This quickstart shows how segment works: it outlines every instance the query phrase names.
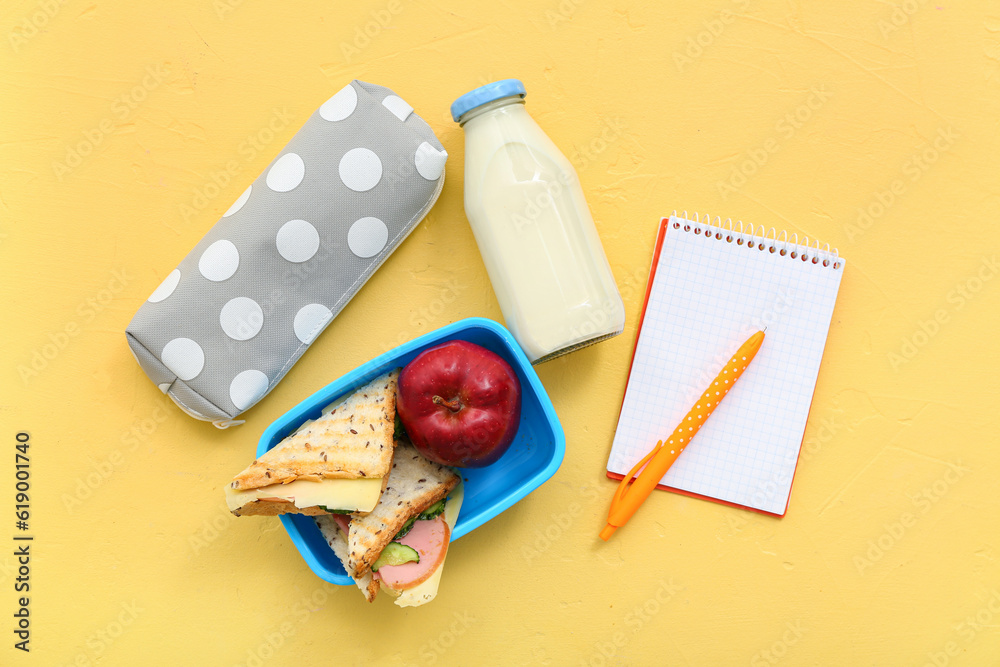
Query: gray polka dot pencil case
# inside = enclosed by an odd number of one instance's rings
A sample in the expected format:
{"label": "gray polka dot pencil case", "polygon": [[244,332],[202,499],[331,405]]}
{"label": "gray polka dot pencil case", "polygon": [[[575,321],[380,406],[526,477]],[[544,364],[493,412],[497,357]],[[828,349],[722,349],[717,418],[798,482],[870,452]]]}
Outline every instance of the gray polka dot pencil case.
{"label": "gray polka dot pencil case", "polygon": [[243,422],[235,418],[267,394],[429,210],[442,190],[447,154],[433,132],[405,101],[384,87],[353,80],[320,107],[259,177],[244,191],[209,232],[153,292],[125,330],[129,346],[146,374],[190,416],[216,423],[221,428]]}

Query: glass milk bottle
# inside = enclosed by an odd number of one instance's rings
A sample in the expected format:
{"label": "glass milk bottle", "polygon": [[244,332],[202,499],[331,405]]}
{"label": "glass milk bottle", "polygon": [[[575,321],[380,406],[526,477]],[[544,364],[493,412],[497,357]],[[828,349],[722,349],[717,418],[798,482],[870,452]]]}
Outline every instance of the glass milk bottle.
{"label": "glass milk bottle", "polygon": [[465,130],[465,209],[506,323],[532,363],[539,363],[622,333],[625,309],[573,166],[524,109],[525,88],[519,80],[507,79],[483,86],[458,98],[451,107],[452,116]]}

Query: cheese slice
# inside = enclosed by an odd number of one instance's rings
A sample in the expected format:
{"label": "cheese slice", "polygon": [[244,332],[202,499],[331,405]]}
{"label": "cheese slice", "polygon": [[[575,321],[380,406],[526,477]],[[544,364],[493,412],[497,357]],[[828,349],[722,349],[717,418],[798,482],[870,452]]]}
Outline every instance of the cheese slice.
{"label": "cheese slice", "polygon": [[[416,586],[401,592],[395,600],[395,604],[401,607],[409,607],[422,605],[434,599],[438,591],[445,561],[448,553],[439,565],[437,569],[427,580]],[[460,481],[447,500],[443,516],[450,529],[453,533],[464,496],[464,486]],[[394,591],[384,588],[382,590],[393,595]]]}
{"label": "cheese slice", "polygon": [[306,508],[321,505],[329,509],[369,512],[376,506],[382,491],[383,480],[379,478],[366,478],[362,479],[324,479],[316,481],[305,479],[300,479],[284,484],[276,484],[254,489],[236,490],[227,485],[225,491],[228,507],[232,512],[255,500],[269,498],[277,498],[291,502],[298,508]]}

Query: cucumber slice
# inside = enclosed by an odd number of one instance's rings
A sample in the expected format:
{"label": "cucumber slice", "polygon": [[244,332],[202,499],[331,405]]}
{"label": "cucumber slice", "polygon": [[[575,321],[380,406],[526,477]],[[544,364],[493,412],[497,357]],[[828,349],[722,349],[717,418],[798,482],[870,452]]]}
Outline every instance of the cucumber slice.
{"label": "cucumber slice", "polygon": [[445,499],[442,499],[430,507],[419,515],[417,519],[424,520],[429,520],[435,518],[445,511]]}
{"label": "cucumber slice", "polygon": [[418,517],[413,517],[408,520],[396,534],[393,539],[397,540],[405,536],[412,528],[414,524]]}
{"label": "cucumber slice", "polygon": [[419,553],[411,547],[397,542],[390,542],[386,547],[372,566],[371,570],[377,572],[380,567],[384,565],[400,565],[409,562],[419,562]]}
{"label": "cucumber slice", "polygon": [[397,540],[403,537],[410,531],[417,520],[430,520],[435,518],[443,513],[445,508],[446,499],[442,499],[420,514],[408,520],[392,539]]}

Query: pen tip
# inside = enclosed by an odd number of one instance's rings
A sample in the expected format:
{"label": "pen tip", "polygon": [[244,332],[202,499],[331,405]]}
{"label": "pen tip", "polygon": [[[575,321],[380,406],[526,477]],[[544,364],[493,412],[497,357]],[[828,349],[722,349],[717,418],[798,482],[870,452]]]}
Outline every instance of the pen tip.
{"label": "pen tip", "polygon": [[602,540],[606,541],[613,535],[617,528],[618,527],[611,524],[607,524],[602,530],[599,535]]}

